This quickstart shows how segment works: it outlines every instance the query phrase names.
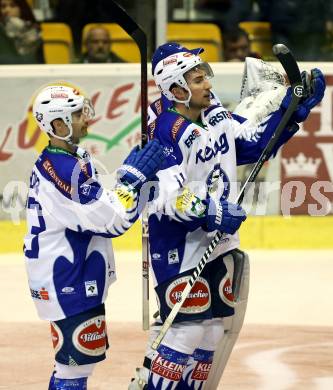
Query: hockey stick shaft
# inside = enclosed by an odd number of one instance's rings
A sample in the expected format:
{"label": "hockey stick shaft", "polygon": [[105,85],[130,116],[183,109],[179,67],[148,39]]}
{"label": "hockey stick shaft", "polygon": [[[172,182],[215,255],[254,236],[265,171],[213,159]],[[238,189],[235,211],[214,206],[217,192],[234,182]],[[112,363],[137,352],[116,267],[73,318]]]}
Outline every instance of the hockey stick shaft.
{"label": "hockey stick shaft", "polygon": [[[113,1],[110,4],[112,16],[117,20],[119,25],[129,34],[136,43],[140,51],[141,63],[141,80],[140,84],[141,90],[140,94],[141,100],[141,147],[144,147],[147,142],[147,126],[148,116],[147,112],[148,108],[147,87],[147,38],[145,33],[142,29],[117,2]],[[142,223],[142,302],[142,324],[144,330],[149,329],[149,258],[147,230],[148,226],[145,218],[143,216]]]}
{"label": "hockey stick shaft", "polygon": [[[241,204],[250,183],[254,181],[263,165],[269,158],[273,149],[291,117],[291,116],[296,109],[299,101],[302,96],[303,89],[300,71],[296,62],[292,54],[288,48],[281,44],[273,46],[273,51],[281,63],[289,79],[292,90],[292,98],[289,106],[282,117],[280,122],[270,140],[264,149],[246,181],[243,186],[237,198],[236,203]],[[179,311],[206,264],[210,256],[213,252],[223,235],[223,232],[217,232],[190,277],[183,291],[182,291],[180,300],[175,303],[171,311],[161,327],[160,332],[152,344],[152,349],[156,350],[160,344],[169,328],[173,323]]]}

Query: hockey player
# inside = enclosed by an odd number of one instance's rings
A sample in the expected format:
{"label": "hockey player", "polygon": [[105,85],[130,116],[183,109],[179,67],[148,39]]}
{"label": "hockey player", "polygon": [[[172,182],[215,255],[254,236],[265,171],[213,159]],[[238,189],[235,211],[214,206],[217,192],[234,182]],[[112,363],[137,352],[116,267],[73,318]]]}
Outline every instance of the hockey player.
{"label": "hockey player", "polygon": [[[211,104],[211,85],[209,80],[213,74],[208,64],[204,63],[196,53],[184,48],[163,58],[156,64],[154,74],[155,82],[167,99],[174,102],[172,107],[160,112],[150,127],[149,132],[152,139],[158,139],[169,149],[169,156],[158,174],[160,195],[149,208],[149,240],[154,282],[162,320],[164,321],[185,285],[188,276],[199,261],[216,230],[229,233],[216,249],[155,354],[148,348],[145,366],[151,367],[148,381],[141,372],[128,389],[202,389],[205,385],[217,346],[223,344],[228,353],[220,349],[219,356],[223,370],[235,340],[222,339],[234,336],[232,331],[223,336],[225,318],[233,316],[235,305],[230,277],[225,263],[227,258],[235,260],[240,252],[236,249],[239,245],[237,230],[246,217],[243,210],[232,203],[236,197],[236,165],[256,162],[277,126],[290,101],[290,90],[279,107],[255,127],[242,117],[229,113],[221,106]],[[271,155],[276,155],[278,148],[290,139],[299,127],[290,124],[304,121],[313,107],[321,101],[325,88],[325,80],[320,70],[316,69],[312,71],[313,80],[310,95],[299,106]],[[216,388],[218,381],[213,381],[208,390]],[[155,337],[157,328],[153,328],[151,342]],[[243,286],[245,296],[249,286]]]}
{"label": "hockey player", "polygon": [[120,236],[135,222],[139,215],[140,188],[156,174],[164,158],[163,149],[157,140],[141,150],[135,148],[125,160],[119,171],[119,178],[114,188],[109,190],[101,186],[91,159],[87,152],[76,145],[87,133],[88,122],[94,117],[94,110],[89,99],[85,98],[76,88],[60,85],[44,87],[38,94],[33,104],[33,114],[41,130],[49,135],[49,144],[42,152],[32,170],[27,206],[28,232],[24,240],[24,250],[30,291],[40,318],[51,321],[51,332],[55,355],[55,369],[49,384],[49,390],[87,389],[87,379],[92,373],[96,363],[105,359],[105,353],[108,346],[104,304],[110,284],[116,280],[114,259],[110,238]]}

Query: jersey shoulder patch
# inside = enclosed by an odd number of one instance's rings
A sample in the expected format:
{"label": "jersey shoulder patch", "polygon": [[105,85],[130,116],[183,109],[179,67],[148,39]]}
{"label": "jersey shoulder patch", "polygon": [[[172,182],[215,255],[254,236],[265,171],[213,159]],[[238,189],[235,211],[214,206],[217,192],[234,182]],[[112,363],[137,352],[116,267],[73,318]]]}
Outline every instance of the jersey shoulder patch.
{"label": "jersey shoulder patch", "polygon": [[40,156],[36,163],[36,166],[44,178],[55,185],[55,187],[67,197],[71,197],[78,186],[86,181],[90,176],[87,168],[83,161],[81,161],[73,155],[67,154],[53,153],[45,149]]}
{"label": "jersey shoulder patch", "polygon": [[148,126],[148,136],[149,140],[150,140],[154,139],[155,133],[156,123],[156,119],[152,121]]}
{"label": "jersey shoulder patch", "polygon": [[187,128],[191,123],[191,122],[182,116],[174,112],[170,111],[164,111],[156,120],[155,134],[162,142],[166,142],[170,144],[177,144],[182,135]]}

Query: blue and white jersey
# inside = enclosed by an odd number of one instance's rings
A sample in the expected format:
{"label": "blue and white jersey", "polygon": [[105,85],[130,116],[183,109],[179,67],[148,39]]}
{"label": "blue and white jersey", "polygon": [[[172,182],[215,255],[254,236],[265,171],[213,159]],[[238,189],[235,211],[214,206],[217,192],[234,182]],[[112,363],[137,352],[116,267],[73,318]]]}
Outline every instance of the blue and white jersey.
{"label": "blue and white jersey", "polygon": [[111,238],[123,234],[138,218],[137,206],[138,198],[134,191],[126,186],[118,185],[112,190],[104,189],[99,183],[91,160],[88,154],[79,147],[76,155],[57,148],[47,147],[40,155],[32,170],[27,205],[27,216],[28,232],[24,240],[24,250],[30,291],[40,317],[52,321],[59,320],[87,310],[100,304],[105,301],[109,285],[114,281],[116,277]]}
{"label": "blue and white jersey", "polygon": [[[220,105],[212,105],[207,109],[202,111],[200,124],[192,122],[172,109],[160,113],[148,127],[149,139],[157,138],[163,145],[167,157],[158,174],[159,182],[159,195],[149,206],[149,240],[152,266],[155,286],[178,274],[196,266],[216,232],[206,232],[204,214],[205,206],[203,200],[212,197],[235,202],[240,188],[237,184],[236,165],[255,163],[273,133],[283,114],[281,108],[267,117],[256,127],[248,127],[245,118],[233,115]],[[210,261],[222,254],[239,246],[239,238],[237,233],[223,238],[211,257]],[[277,152],[278,148],[295,133],[286,129],[272,154]]]}

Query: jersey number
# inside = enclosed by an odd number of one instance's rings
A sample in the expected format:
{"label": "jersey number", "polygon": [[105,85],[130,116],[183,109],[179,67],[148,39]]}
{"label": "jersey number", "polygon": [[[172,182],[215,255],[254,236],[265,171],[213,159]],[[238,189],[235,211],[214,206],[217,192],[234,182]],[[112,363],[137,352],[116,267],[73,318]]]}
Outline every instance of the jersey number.
{"label": "jersey number", "polygon": [[[31,228],[31,232],[30,232],[33,236],[31,240],[31,249],[27,249],[24,245],[24,252],[26,257],[31,259],[35,259],[38,258],[39,252],[39,245],[38,238],[40,233],[46,230],[45,221],[42,215],[42,208],[38,201],[34,198],[29,196],[27,204],[27,209],[33,210],[34,209],[37,214],[38,218],[38,226],[32,226]],[[28,211],[31,212],[33,211]]]}

